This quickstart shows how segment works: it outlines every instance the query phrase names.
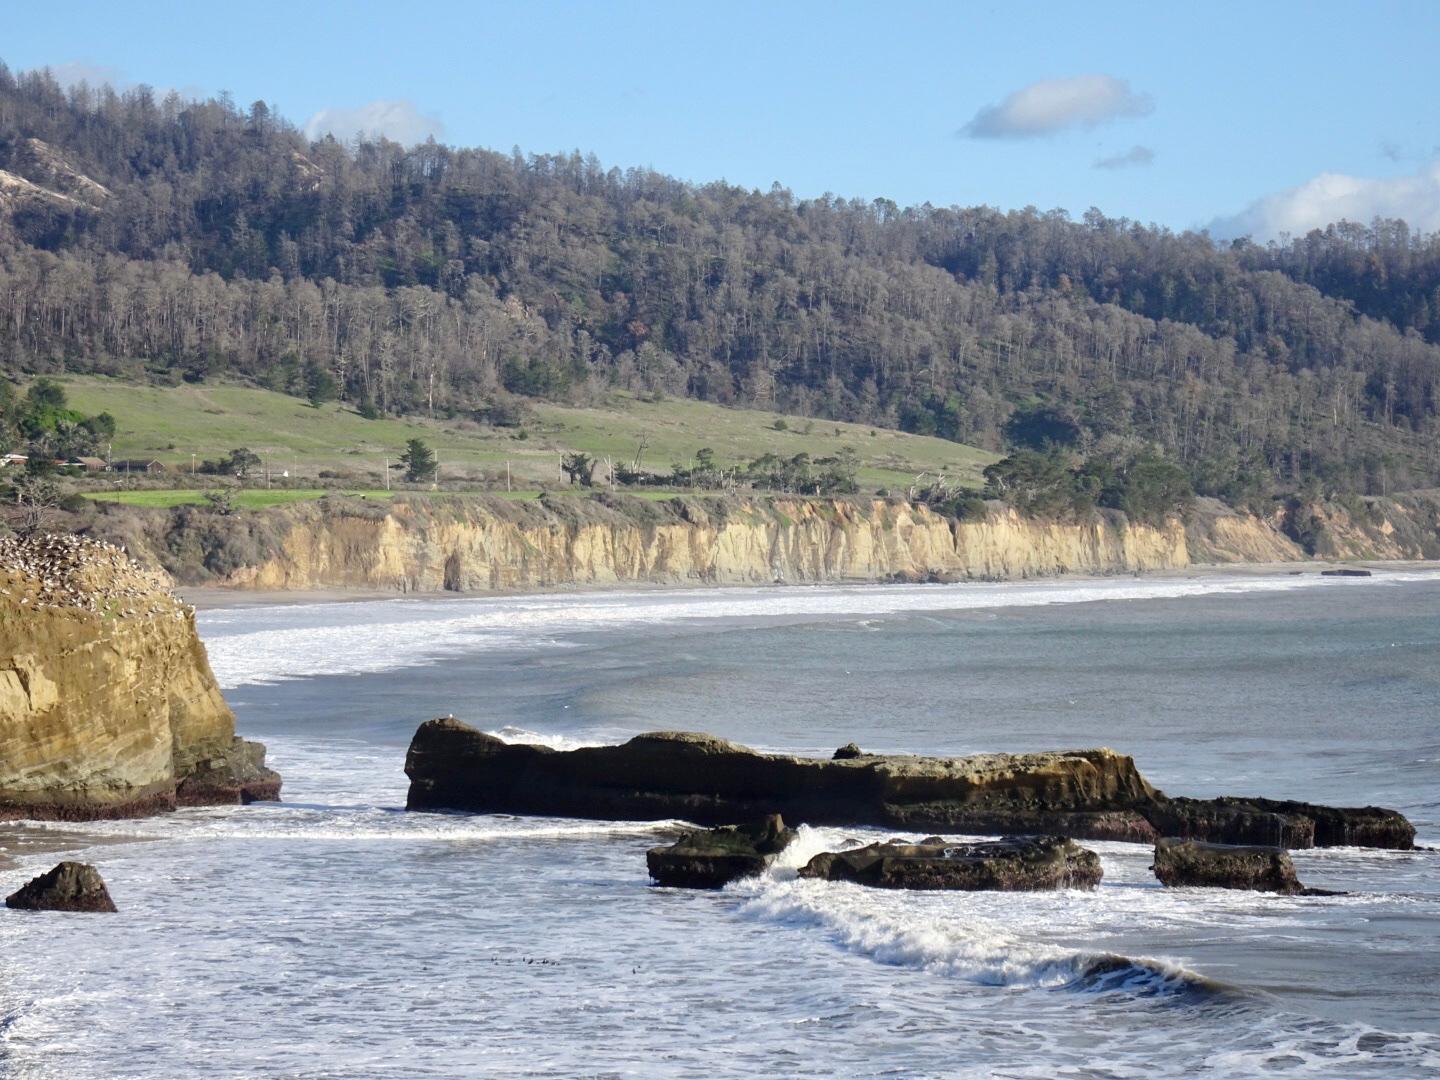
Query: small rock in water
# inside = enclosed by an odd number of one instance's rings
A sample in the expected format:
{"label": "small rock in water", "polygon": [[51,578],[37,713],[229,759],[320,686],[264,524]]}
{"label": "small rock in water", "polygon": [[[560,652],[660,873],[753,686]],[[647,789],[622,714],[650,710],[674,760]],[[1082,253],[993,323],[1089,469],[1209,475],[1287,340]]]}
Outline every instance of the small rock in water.
{"label": "small rock in water", "polygon": [[772,814],[754,823],[690,832],[670,847],[656,847],[647,851],[647,865],[650,875],[659,885],[692,888],[719,888],[731,881],[761,874],[795,838],[795,831],[786,827],[780,815]]}
{"label": "small rock in water", "polygon": [[1274,892],[1285,895],[1295,895],[1307,892],[1299,881],[1292,861],[1287,851],[1282,847],[1225,845],[1173,838],[1161,838],[1155,848],[1153,869],[1157,878],[1167,887],[1192,886]]}
{"label": "small rock in water", "polygon": [[113,912],[117,910],[100,875],[94,866],[72,861],[65,861],[46,873],[37,877],[6,898],[6,906],[13,909],[41,911],[91,912]]}
{"label": "small rock in water", "polygon": [[1372,572],[1368,570],[1348,568],[1321,570],[1321,576],[1342,577],[1372,577]]}
{"label": "small rock in water", "polygon": [[842,760],[855,759],[864,755],[856,743],[850,742],[839,748],[835,751],[832,757],[833,760]]}
{"label": "small rock in water", "polygon": [[955,843],[933,836],[916,843],[892,840],[849,851],[821,853],[798,872],[800,877],[850,882],[879,888],[980,891],[1022,891],[1095,887],[1103,877],[1099,856],[1067,838],[1027,836],[977,843]]}

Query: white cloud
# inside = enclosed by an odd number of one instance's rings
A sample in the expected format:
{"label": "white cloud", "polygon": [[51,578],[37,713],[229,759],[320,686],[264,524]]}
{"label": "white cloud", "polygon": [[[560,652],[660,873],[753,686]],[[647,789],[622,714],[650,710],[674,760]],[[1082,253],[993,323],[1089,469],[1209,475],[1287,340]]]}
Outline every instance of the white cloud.
{"label": "white cloud", "polygon": [[1023,138],[1048,135],[1072,127],[1091,128],[1118,118],[1146,115],[1154,109],[1153,99],[1149,95],[1133,92],[1127,81],[1103,74],[1089,74],[1075,77],[1037,81],[1009,94],[1000,104],[983,107],[958,133],[973,138]]}
{"label": "white cloud", "polygon": [[1148,166],[1153,163],[1156,155],[1154,149],[1141,145],[1135,145],[1129,151],[1099,159],[1093,163],[1093,168],[1110,170]]}
{"label": "white cloud", "polygon": [[53,65],[49,65],[48,69],[56,81],[67,89],[83,82],[95,90],[104,85],[109,85],[118,91],[126,89],[134,85],[117,67],[81,60],[75,60]]}
{"label": "white cloud", "polygon": [[305,135],[314,140],[328,133],[344,141],[357,135],[382,136],[407,146],[422,142],[431,136],[441,138],[445,127],[438,117],[421,113],[412,101],[400,99],[390,100],[381,99],[353,108],[325,108],[311,116],[304,126]]}
{"label": "white cloud", "polygon": [[1210,226],[1211,234],[1221,239],[1249,236],[1259,241],[1274,239],[1284,233],[1297,237],[1342,220],[1368,225],[1375,217],[1404,219],[1412,228],[1428,232],[1440,231],[1440,161],[1432,162],[1413,175],[1384,178],[1368,178],[1325,172],[1296,187],[1260,198],[1236,215],[1216,219]]}

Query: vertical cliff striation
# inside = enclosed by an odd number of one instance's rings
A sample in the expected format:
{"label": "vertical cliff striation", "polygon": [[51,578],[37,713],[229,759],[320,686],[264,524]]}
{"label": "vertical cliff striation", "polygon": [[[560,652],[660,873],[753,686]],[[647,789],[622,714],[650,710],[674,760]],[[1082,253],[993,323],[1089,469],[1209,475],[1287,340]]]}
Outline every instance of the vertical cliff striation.
{"label": "vertical cliff striation", "polygon": [[264,590],[359,588],[408,592],[471,591],[636,584],[745,584],[1025,578],[1070,573],[1123,573],[1188,566],[1186,530],[1176,521],[1159,528],[1128,523],[1121,514],[1108,514],[1080,524],[1029,520],[997,504],[979,521],[957,522],[922,505],[890,500],[846,499],[683,497],[653,503],[630,497],[550,497],[522,502],[475,496],[443,498],[400,498],[389,504],[334,498],[271,510],[228,527],[246,533],[219,542],[227,550],[245,553],[240,561],[199,555],[175,544],[176,530],[150,525],[124,533],[127,544],[183,581]]}
{"label": "vertical cliff striation", "polygon": [[182,582],[258,590],[359,589],[410,592],[474,592],[580,586],[995,580],[1074,574],[1122,574],[1180,569],[1199,563],[1269,563],[1310,559],[1415,559],[1440,557],[1440,498],[1422,495],[1360,501],[1350,510],[1343,503],[1279,505],[1269,518],[1240,512],[1211,499],[1200,499],[1183,522],[1176,517],[1160,525],[1133,522],[1117,511],[1103,511],[1074,522],[1027,517],[997,502],[975,517],[957,521],[920,504],[891,499],[683,496],[653,502],[623,495],[597,494],[591,497],[553,496],[516,501],[490,496],[400,497],[391,502],[335,497],[227,517],[187,507],[171,511],[113,511],[98,518],[97,529]]}
{"label": "vertical cliff striation", "polygon": [[280,776],[263,767],[264,747],[235,738],[234,717],[214,680],[190,610],[171,594],[160,576],[143,571],[119,549],[96,541],[59,535],[0,540],[0,818],[79,819],[129,816],[190,805],[279,798]]}

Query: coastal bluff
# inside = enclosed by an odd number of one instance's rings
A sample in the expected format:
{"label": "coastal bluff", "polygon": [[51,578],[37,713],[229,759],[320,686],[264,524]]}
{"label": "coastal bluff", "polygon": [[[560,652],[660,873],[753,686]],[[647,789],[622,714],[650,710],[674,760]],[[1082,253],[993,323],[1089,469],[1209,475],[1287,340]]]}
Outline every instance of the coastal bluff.
{"label": "coastal bluff", "polygon": [[1076,838],[1154,843],[1161,835],[1237,844],[1276,844],[1293,849],[1340,844],[1409,850],[1414,846],[1414,828],[1400,813],[1380,808],[1339,808],[1263,799],[1171,799],[1147,783],[1130,757],[1105,748],[1015,754],[991,753],[957,758],[866,754],[847,747],[830,760],[761,753],[707,734],[653,731],[620,744],[561,751],[540,745],[510,743],[449,717],[420,724],[407,753],[408,809],[546,815],[621,820],[681,819],[711,826],[739,824],[779,813],[786,821],[816,825],[866,825],[978,835],[1050,834]]}
{"label": "coastal bluff", "polygon": [[985,581],[1172,571],[1200,564],[1301,563],[1313,558],[1395,560],[1440,558],[1440,493],[1371,500],[1359,517],[1337,503],[1279,508],[1266,518],[1201,498],[1184,518],[1151,525],[1108,509],[1070,521],[1025,516],[1001,502],[988,502],[958,520],[920,502],[892,498],[682,494],[656,501],[605,492],[509,499],[496,495],[402,495],[389,500],[333,495],[311,501],[222,516],[191,505],[165,509],[103,505],[87,527],[91,535],[122,545],[145,566],[164,570],[179,584],[259,591],[356,590],[408,593],[474,593],[584,587]]}
{"label": "coastal bluff", "polygon": [[659,501],[602,493],[511,500],[495,496],[402,496],[388,501],[332,496],[317,501],[222,517],[189,507],[166,511],[108,507],[93,525],[96,535],[121,543],[146,565],[164,569],[183,585],[211,585],[247,590],[363,589],[414,593],[477,592],[575,586],[808,584],[832,582],[904,582],[1025,579],[1068,574],[1122,574],[1180,569],[1213,556],[1236,561],[1302,560],[1306,555],[1274,528],[1252,517],[1217,513],[1199,528],[1174,520],[1158,526],[1133,522],[1110,510],[1079,522],[1028,518],[997,502],[972,519],[954,520],[922,504],[895,499],[683,495]]}
{"label": "coastal bluff", "polygon": [[66,534],[0,539],[0,818],[79,820],[140,815],[184,806],[278,799],[281,777],[264,766],[264,746],[236,738],[234,716],[222,696],[195,628],[193,611],[173,596],[162,576],[143,570],[116,547]]}

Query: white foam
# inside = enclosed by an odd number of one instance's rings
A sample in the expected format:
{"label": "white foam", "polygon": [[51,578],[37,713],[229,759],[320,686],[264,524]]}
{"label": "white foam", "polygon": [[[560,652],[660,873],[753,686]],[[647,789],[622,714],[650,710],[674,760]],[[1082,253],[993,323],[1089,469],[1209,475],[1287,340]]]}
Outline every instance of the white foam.
{"label": "white foam", "polygon": [[[325,675],[370,673],[432,662],[457,653],[514,648],[557,648],[573,642],[575,635],[618,627],[745,619],[824,619],[1097,602],[1135,601],[1357,586],[1310,574],[1295,576],[1209,576],[1198,578],[1061,580],[1042,582],[972,583],[944,586],[839,586],[732,588],[428,600],[404,600],[223,609],[200,612],[199,621],[216,676],[224,688]],[[1380,573],[1367,584],[1438,579],[1434,572]]]}
{"label": "white foam", "polygon": [[[875,840],[875,830],[813,829],[802,825],[797,838],[765,875],[733,884],[730,889],[745,898],[741,911],[744,916],[795,928],[819,930],[843,948],[883,964],[934,971],[979,985],[1047,989],[1070,987],[1148,993],[1194,988],[1203,980],[1174,960],[1120,957],[1072,949],[1023,936],[1041,917],[1026,918],[1027,901],[1045,910],[1053,897],[1003,897],[997,903],[997,894],[899,894],[851,884],[797,879],[795,871],[821,851],[841,849],[849,839]],[[1087,894],[1068,891],[1061,894],[1073,907],[1084,903]]]}
{"label": "white foam", "polygon": [[[104,837],[108,843],[118,839],[144,841],[212,841],[222,839],[304,841],[351,841],[384,843],[585,840],[613,836],[642,836],[672,832],[682,824],[675,821],[647,821],[637,822],[505,817],[492,815],[407,812],[379,807],[294,806],[282,803],[265,806],[188,810],[149,819],[86,822],[82,836]],[[74,823],[25,822],[27,828],[74,834]],[[54,861],[52,852],[35,855],[37,862]]]}
{"label": "white foam", "polygon": [[509,744],[538,745],[561,751],[613,744],[597,740],[580,739],[558,734],[549,734],[537,732],[513,725],[507,725],[498,729],[485,732]]}

